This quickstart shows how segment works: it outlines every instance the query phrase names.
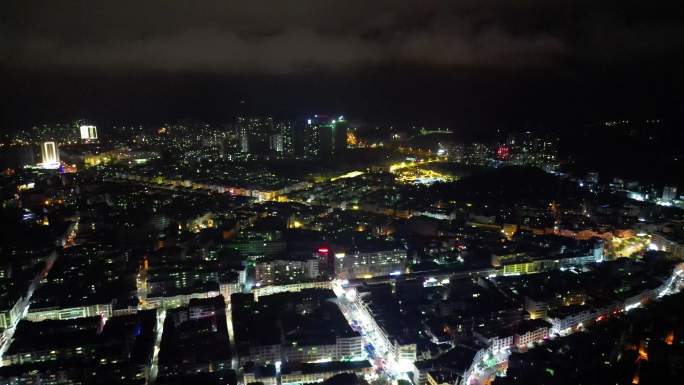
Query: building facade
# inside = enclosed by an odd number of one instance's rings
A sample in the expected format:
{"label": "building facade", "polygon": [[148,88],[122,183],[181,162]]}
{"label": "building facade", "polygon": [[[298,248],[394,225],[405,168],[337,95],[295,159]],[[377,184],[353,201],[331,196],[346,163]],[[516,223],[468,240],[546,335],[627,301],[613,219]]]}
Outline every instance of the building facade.
{"label": "building facade", "polygon": [[255,281],[260,286],[264,286],[276,284],[285,284],[294,283],[298,281],[313,280],[319,275],[319,261],[313,258],[306,260],[286,260],[280,259],[260,261],[255,264]]}
{"label": "building facade", "polygon": [[349,254],[335,254],[335,274],[338,279],[367,278],[390,275],[395,273],[402,274],[406,268],[407,258],[406,250],[402,249],[396,249],[392,250],[388,250],[368,252],[357,252]]}

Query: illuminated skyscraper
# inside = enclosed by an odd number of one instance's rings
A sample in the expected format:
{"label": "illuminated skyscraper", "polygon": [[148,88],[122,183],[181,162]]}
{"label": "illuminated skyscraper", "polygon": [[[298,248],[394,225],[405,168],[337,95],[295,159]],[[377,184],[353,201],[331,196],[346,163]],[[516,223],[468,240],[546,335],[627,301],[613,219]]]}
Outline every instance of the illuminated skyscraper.
{"label": "illuminated skyscraper", "polygon": [[277,130],[278,134],[282,137],[282,151],[283,155],[290,156],[296,154],[295,145],[296,139],[295,134],[292,123],[288,122],[281,122],[277,124]]}
{"label": "illuminated skyscraper", "polygon": [[276,134],[270,135],[269,140],[269,150],[277,153],[282,154],[284,150],[284,140],[283,135],[278,133],[279,134]]}
{"label": "illuminated skyscraper", "polygon": [[52,167],[57,167],[59,164],[59,157],[57,149],[57,146],[55,142],[44,142],[41,146],[41,158],[43,167],[47,168]]}
{"label": "illuminated skyscraper", "polygon": [[274,130],[273,118],[269,117],[251,117],[247,118],[243,117],[238,117],[236,126],[238,135],[240,142],[241,151],[245,153],[256,154],[264,154],[268,152],[269,148],[269,139]]}
{"label": "illuminated skyscraper", "polygon": [[304,129],[304,153],[306,157],[313,158],[329,158],[341,154],[347,147],[347,130],[348,124],[343,116],[333,118],[323,115],[314,115],[314,117],[307,120]]}
{"label": "illuminated skyscraper", "polygon": [[508,145],[511,150],[510,160],[512,164],[517,165],[538,167],[548,171],[554,170],[558,168],[557,142],[557,138],[541,137],[534,135],[531,131],[509,135]]}
{"label": "illuminated skyscraper", "polygon": [[492,149],[487,144],[474,142],[470,144],[466,149],[465,160],[468,164],[475,165],[485,165],[492,155]]}
{"label": "illuminated skyscraper", "polygon": [[93,141],[98,139],[97,130],[96,126],[92,125],[80,125],[79,130],[80,128],[80,136],[82,140],[89,141]]}
{"label": "illuminated skyscraper", "polygon": [[320,128],[319,124],[315,122],[316,117],[313,119],[307,119],[306,123],[303,130],[303,148],[304,156],[308,158],[317,158],[320,154]]}

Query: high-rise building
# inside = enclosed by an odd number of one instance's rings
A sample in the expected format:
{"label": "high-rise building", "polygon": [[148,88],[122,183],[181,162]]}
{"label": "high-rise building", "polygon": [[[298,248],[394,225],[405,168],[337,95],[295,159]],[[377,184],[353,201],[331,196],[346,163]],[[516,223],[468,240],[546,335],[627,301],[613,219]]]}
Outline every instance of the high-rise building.
{"label": "high-rise building", "polygon": [[80,125],[79,129],[80,131],[80,136],[82,140],[87,141],[93,141],[98,139],[97,130],[96,126],[92,125]]}
{"label": "high-rise building", "polygon": [[477,165],[485,165],[488,159],[492,158],[492,149],[487,144],[481,143],[472,143],[466,148],[466,152],[464,157],[466,164]]}
{"label": "high-rise building", "polygon": [[347,134],[348,122],[341,116],[334,118],[324,115],[314,115],[314,117],[307,119],[304,129],[304,156],[311,158],[328,158],[339,155],[347,149]]}
{"label": "high-rise building", "polygon": [[308,158],[315,158],[319,157],[320,153],[320,127],[315,123],[313,119],[307,119],[306,123],[303,130],[303,155]]}
{"label": "high-rise building", "polygon": [[56,143],[54,142],[44,142],[41,146],[41,161],[44,166],[51,166],[59,164],[59,156]]}
{"label": "high-rise building", "polygon": [[269,150],[272,152],[279,153],[277,154],[282,154],[284,150],[284,139],[282,134],[278,133],[269,136]]}
{"label": "high-rise building", "polygon": [[266,154],[269,150],[270,135],[274,133],[274,125],[272,117],[238,117],[236,126],[242,152],[252,154]]}
{"label": "high-rise building", "polygon": [[557,140],[554,138],[544,138],[536,136],[528,130],[527,132],[516,134],[510,134],[507,141],[511,151],[510,162],[515,165],[539,167],[547,171],[551,171],[558,168]]}
{"label": "high-rise building", "polygon": [[240,148],[241,152],[248,153],[249,151],[249,138],[246,132],[239,132],[238,136],[240,143]]}
{"label": "high-rise building", "polygon": [[407,257],[406,250],[400,249],[394,249],[390,250],[368,251],[347,254],[341,253],[335,254],[335,274],[337,278],[341,279],[364,278],[397,274],[401,274],[405,269],[407,261]]}
{"label": "high-rise building", "polygon": [[296,142],[295,133],[291,122],[279,122],[277,125],[277,132],[281,135],[282,139],[282,154],[287,156],[291,156],[296,154]]}
{"label": "high-rise building", "polygon": [[287,260],[279,259],[258,261],[255,265],[255,281],[261,286],[276,284],[287,284],[300,282],[316,278],[319,274],[318,259],[312,258],[305,260]]}

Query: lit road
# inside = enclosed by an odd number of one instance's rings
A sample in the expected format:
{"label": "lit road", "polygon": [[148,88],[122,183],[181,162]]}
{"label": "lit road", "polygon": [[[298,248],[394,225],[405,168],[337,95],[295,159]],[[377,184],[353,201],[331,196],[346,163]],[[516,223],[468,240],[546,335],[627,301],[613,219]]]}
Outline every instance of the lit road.
{"label": "lit road", "polygon": [[[476,368],[466,382],[469,385],[478,385],[489,384],[497,373],[504,373],[507,366],[507,361],[511,350],[506,349],[496,354],[486,355],[481,361],[477,363]],[[675,266],[671,276],[665,281],[657,295],[657,299],[665,296],[678,293],[684,286],[684,263]],[[642,305],[639,303],[625,307],[624,312],[628,312]]]}
{"label": "lit road", "polygon": [[162,337],[166,315],[166,310],[161,309],[157,309],[157,320],[156,331],[152,361],[150,369],[150,375],[148,379],[148,383],[153,385],[156,381],[158,374],[158,356],[160,349],[160,345]]}
{"label": "lit road", "polygon": [[30,303],[30,298],[21,299],[21,303],[19,305],[21,309],[21,316],[8,328],[2,331],[2,344],[0,344],[0,367],[3,367],[2,358],[11,343],[14,334],[19,320],[25,316],[28,310]]}
{"label": "lit road", "polygon": [[338,299],[338,303],[342,312],[352,328],[360,332],[364,338],[364,348],[375,369],[376,375],[380,376],[384,375],[394,382],[399,379],[409,380],[408,376],[400,370],[400,366],[390,349],[385,338],[375,322],[366,315],[367,313],[361,309],[360,304],[361,300],[356,297],[354,288],[344,289],[340,281],[336,279],[333,283],[333,289]]}
{"label": "lit road", "polygon": [[662,297],[667,295],[674,294],[680,291],[684,282],[684,263],[677,266],[674,270],[672,276],[668,280],[663,289],[658,294],[658,298]]}
{"label": "lit road", "polygon": [[[12,325],[3,331],[0,347],[0,368],[2,365],[2,358],[12,341],[18,322],[26,316],[30,307],[32,295],[40,285],[40,281],[47,276],[57,259],[58,255],[56,251],[52,251],[45,261],[43,268],[33,279],[28,287],[26,294],[20,300],[18,304],[20,311],[20,316],[13,320]],[[78,234],[80,217],[78,214],[76,220],[72,229],[65,237],[63,249],[71,247],[75,244],[75,240]]]}
{"label": "lit road", "polygon": [[236,349],[235,347],[234,330],[232,318],[232,306],[230,302],[230,297],[229,297],[225,308],[225,312],[229,342],[230,347],[231,351],[231,368],[237,372],[239,368]]}
{"label": "lit road", "polygon": [[38,273],[33,279],[28,287],[26,295],[22,297],[18,305],[21,310],[19,314],[21,315],[14,320],[11,326],[2,332],[2,344],[0,344],[0,368],[2,365],[2,358],[11,343],[19,321],[25,317],[31,304],[31,298],[34,292],[39,286],[42,279],[48,274],[57,258],[57,252],[53,251],[48,257],[41,272]]}

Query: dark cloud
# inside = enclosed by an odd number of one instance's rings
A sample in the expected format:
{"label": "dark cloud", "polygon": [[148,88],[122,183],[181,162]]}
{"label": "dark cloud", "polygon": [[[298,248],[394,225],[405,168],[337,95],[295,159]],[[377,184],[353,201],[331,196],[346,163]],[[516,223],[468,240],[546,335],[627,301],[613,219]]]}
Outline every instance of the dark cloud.
{"label": "dark cloud", "polygon": [[153,70],[222,73],[258,73],[287,74],[318,70],[340,71],[386,65],[419,67],[520,69],[567,65],[577,60],[613,61],[636,55],[662,55],[681,47],[684,31],[674,2],[588,1],[519,1],[511,2],[480,0],[450,2],[427,0],[354,0],[336,1],[324,0],[282,1],[258,0],[242,2],[153,0],[149,1],[84,1],[12,2],[3,6],[0,28],[0,43],[4,51],[0,60],[6,66],[24,68],[50,67],[104,70]]}
{"label": "dark cloud", "polygon": [[292,117],[316,111],[338,111],[382,122],[434,122],[473,131],[504,126],[527,127],[541,123],[553,125],[638,114],[651,118],[665,114],[683,117],[684,17],[679,0],[638,1],[632,0],[256,0],[241,1],[197,0],[43,1],[5,0],[0,7],[0,129],[84,117],[106,121],[159,121],[188,118],[228,121],[248,107],[253,113],[271,113]]}

